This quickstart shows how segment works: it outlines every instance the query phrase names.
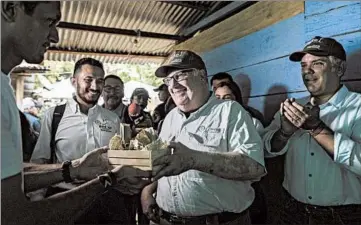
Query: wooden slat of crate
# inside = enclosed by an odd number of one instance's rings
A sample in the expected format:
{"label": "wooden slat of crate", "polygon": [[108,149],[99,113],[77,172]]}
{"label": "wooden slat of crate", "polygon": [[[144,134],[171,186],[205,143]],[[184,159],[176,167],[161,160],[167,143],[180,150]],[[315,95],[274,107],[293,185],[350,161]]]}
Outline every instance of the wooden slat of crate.
{"label": "wooden slat of crate", "polygon": [[148,151],[130,150],[109,150],[108,153],[108,157],[111,158],[131,158],[136,159],[134,158],[141,159],[146,159],[150,158],[150,152]]}
{"label": "wooden slat of crate", "polygon": [[145,166],[150,166],[151,164],[149,157],[148,159],[126,158],[109,158],[109,163],[113,165],[113,164],[120,165],[128,165]]}
{"label": "wooden slat of crate", "polygon": [[[138,166],[134,165],[133,167],[138,168],[145,171],[149,171],[152,170],[151,167],[147,166]],[[121,165],[114,164],[110,165],[114,168],[118,166],[119,166]]]}

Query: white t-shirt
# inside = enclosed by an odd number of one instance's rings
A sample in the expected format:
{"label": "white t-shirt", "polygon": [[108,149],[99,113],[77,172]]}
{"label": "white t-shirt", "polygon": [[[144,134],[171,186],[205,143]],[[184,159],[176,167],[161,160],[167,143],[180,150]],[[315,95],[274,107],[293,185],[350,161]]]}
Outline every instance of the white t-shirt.
{"label": "white t-shirt", "polygon": [[23,168],[22,146],[21,133],[20,118],[18,109],[16,104],[14,92],[10,84],[10,77],[2,72],[1,73],[1,180],[11,176],[21,173]]}

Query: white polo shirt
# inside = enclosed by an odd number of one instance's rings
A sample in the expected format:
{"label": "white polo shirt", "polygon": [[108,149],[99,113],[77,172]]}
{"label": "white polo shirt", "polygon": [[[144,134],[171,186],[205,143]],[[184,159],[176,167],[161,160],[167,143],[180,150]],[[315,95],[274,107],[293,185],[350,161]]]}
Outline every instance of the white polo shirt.
{"label": "white polo shirt", "polygon": [[1,75],[1,180],[12,176],[21,173],[23,168],[22,146],[21,133],[20,118],[18,110],[15,99],[14,92],[10,84],[10,77],[2,72]]}
{"label": "white polo shirt", "polygon": [[[177,108],[173,109],[165,118],[160,135],[161,139],[167,141],[173,140],[181,143],[190,148],[198,151],[226,153],[227,152],[236,152],[248,156],[264,166],[263,144],[248,112],[239,104],[233,101],[224,101],[211,97],[208,102],[195,112],[191,113],[188,118]],[[252,181],[238,181],[225,179],[206,173],[194,170],[190,170],[177,176],[163,177],[158,181],[157,198],[156,200],[159,207],[166,211],[179,215],[188,216],[195,216],[225,212],[223,211],[239,213],[247,209],[252,203],[254,199],[254,191],[251,185]]]}
{"label": "white polo shirt", "polygon": [[[88,152],[96,148],[107,146],[111,138],[117,133],[119,134],[120,124],[120,119],[115,113],[103,108],[97,104],[88,111],[88,115],[81,113],[78,103],[73,98],[66,103],[64,114],[59,124],[55,137],[55,149],[56,157],[58,162],[63,162],[67,160],[73,160],[81,157]],[[55,107],[48,110],[45,114],[42,120],[42,127],[39,138],[34,150],[31,160],[33,162],[39,162],[39,159],[50,159],[51,153],[50,145],[51,135],[51,129],[52,119]]]}

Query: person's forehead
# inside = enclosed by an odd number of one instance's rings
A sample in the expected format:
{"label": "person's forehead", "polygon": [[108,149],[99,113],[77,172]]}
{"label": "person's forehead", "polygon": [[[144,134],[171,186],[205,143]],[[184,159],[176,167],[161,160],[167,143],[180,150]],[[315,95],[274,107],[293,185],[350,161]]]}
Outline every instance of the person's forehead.
{"label": "person's forehead", "polygon": [[216,88],[215,92],[217,93],[221,93],[226,94],[232,93],[231,89],[227,86],[224,86]]}
{"label": "person's forehead", "polygon": [[227,81],[231,81],[227,78],[224,78],[220,79],[215,79],[214,78],[213,83],[219,83]]}
{"label": "person's forehead", "polygon": [[56,20],[60,20],[61,18],[60,2],[56,1],[52,1],[48,2],[41,2],[35,7],[33,15],[41,16],[42,17],[51,18]]}
{"label": "person's forehead", "polygon": [[307,54],[304,55],[301,60],[301,63],[310,62],[317,60],[322,60],[320,59],[324,60],[328,58],[325,56],[318,56],[307,53]]}
{"label": "person's forehead", "polygon": [[100,77],[104,77],[104,71],[99,67],[87,64],[85,64],[81,66],[80,74],[84,76],[89,76]]}
{"label": "person's forehead", "polygon": [[122,87],[123,85],[119,79],[111,78],[107,78],[105,81],[105,85],[114,86],[120,86]]}

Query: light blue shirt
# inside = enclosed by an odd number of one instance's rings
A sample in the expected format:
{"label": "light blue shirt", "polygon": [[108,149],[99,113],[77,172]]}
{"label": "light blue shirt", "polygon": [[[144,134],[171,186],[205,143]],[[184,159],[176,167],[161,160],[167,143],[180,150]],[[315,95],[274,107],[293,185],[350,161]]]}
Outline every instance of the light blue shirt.
{"label": "light blue shirt", "polygon": [[[274,134],[280,128],[280,116],[279,111],[275,116],[274,120],[267,129],[263,138],[266,151],[266,156],[275,156],[287,153],[285,163],[285,174],[283,184],[284,188],[296,199],[301,202],[316,205],[327,206],[353,204],[361,204],[361,94],[350,92],[346,87],[342,87],[328,102],[320,106],[320,118],[330,129],[334,131],[334,155],[333,160],[308,132],[304,130],[298,130],[289,140],[286,146],[279,153],[272,153],[270,142]],[[305,105],[309,100],[309,96],[296,101]]]}
{"label": "light blue shirt", "polygon": [[[177,108],[173,109],[165,118],[160,136],[161,140],[168,141],[173,140],[181,143],[190,148],[198,151],[226,153],[227,152],[235,152],[246,155],[264,166],[263,144],[248,112],[245,111],[242,106],[233,101],[224,101],[211,97],[208,102],[195,112],[191,113],[188,118]],[[165,177],[161,178],[158,182],[157,197],[157,204],[164,210],[178,215],[189,216],[195,216],[216,213],[220,213],[225,211],[238,213],[243,211],[251,205],[254,199],[254,191],[251,185],[252,181],[238,181],[225,179],[206,173],[194,170],[190,170],[177,176]]]}
{"label": "light blue shirt", "polygon": [[14,92],[10,84],[10,78],[7,74],[1,73],[1,180],[12,176],[21,173],[23,169],[22,145],[21,134],[20,118],[18,109],[16,104]]}

